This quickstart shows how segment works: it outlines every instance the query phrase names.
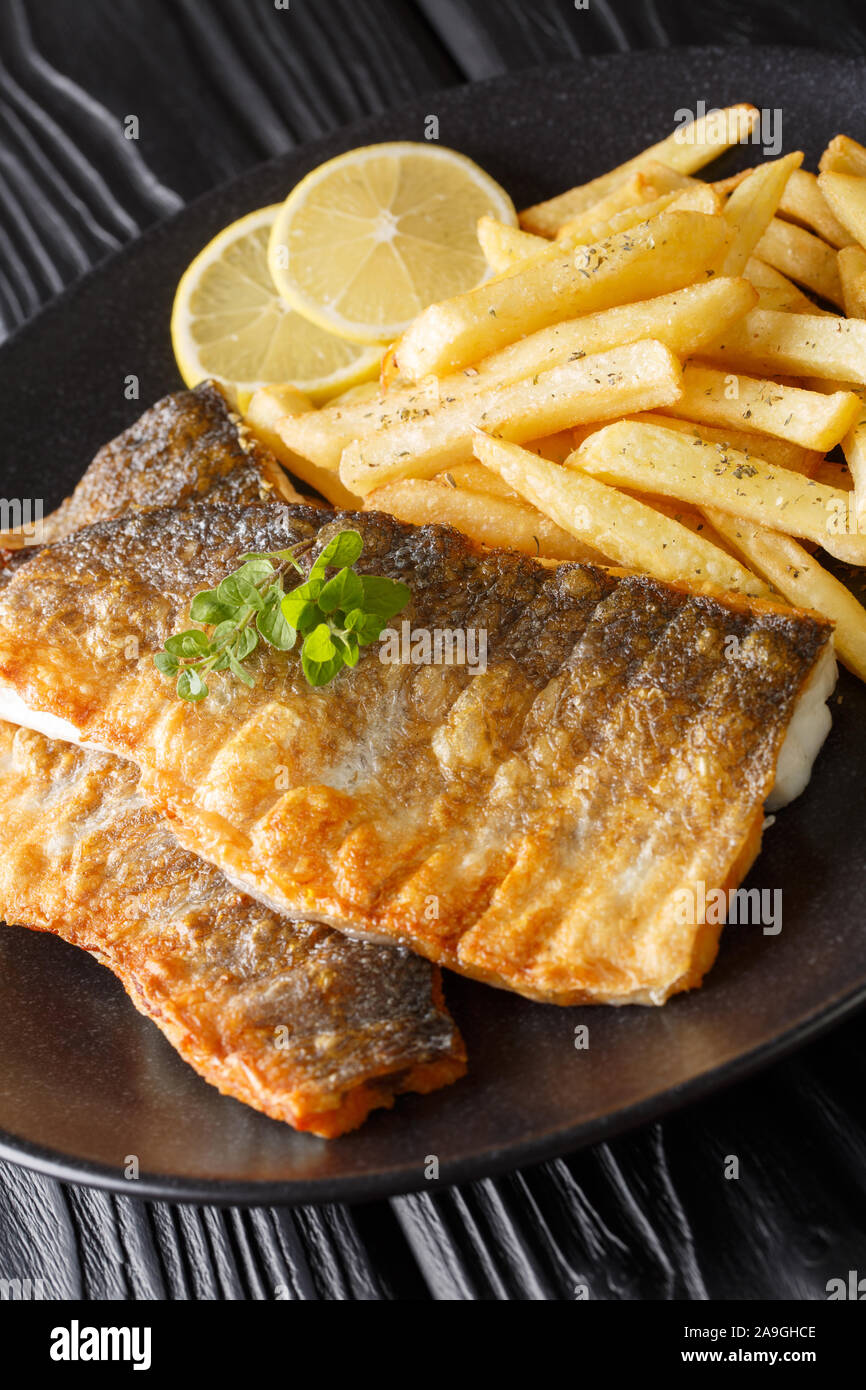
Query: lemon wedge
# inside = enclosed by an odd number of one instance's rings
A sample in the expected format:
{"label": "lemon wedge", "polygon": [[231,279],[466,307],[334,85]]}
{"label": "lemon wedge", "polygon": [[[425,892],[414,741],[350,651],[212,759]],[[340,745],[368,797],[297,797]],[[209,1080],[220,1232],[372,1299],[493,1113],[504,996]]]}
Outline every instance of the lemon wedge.
{"label": "lemon wedge", "polygon": [[272,278],[286,304],[321,328],[358,343],[387,343],[395,339],[421,310],[438,300],[472,289],[491,273],[477,239],[477,220],[485,214],[515,226],[517,220],[514,206],[502,188],[468,157],[434,144],[395,142],[359,148],[330,160],[307,175],[289,195],[275,219],[267,256]]}
{"label": "lemon wedge", "polygon": [[175,297],[171,321],[171,339],[180,373],[188,388],[211,376],[236,388],[242,409],[254,390],[266,385],[292,383],[318,404],[377,375],[382,351],[346,341],[289,309],[275,287],[268,268],[267,244],[281,204],[252,212],[224,229],[200,252],[181,278]]}

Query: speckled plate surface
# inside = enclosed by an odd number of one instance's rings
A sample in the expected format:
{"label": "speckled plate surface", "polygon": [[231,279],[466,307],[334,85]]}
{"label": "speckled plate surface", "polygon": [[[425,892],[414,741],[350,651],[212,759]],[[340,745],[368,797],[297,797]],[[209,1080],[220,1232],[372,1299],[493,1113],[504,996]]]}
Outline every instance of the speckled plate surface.
{"label": "speckled plate surface", "polygon": [[[437,1155],[442,1183],[477,1177],[593,1143],[735,1080],[834,1024],[866,999],[864,800],[866,784],[866,689],[844,675],[833,704],[834,727],[805,796],[779,816],[747,885],[783,889],[783,930],[775,937],[745,926],[727,929],[718,962],[704,989],[659,1009],[556,1010],[447,975],[447,995],[470,1048],[470,1074],[464,1081],[431,1097],[407,1097],[353,1135],[329,1143],[297,1134],[214,1092],[181,1061],[153,1025],[136,1013],[117,982],[90,958],[55,939],[13,927],[0,928],[0,1155],[67,1179],[145,1195],[232,1202],[299,1202],[370,1197],[423,1186],[426,1158]],[[128,424],[144,405],[179,386],[167,335],[175,282],[192,256],[225,222],[279,198],[312,167],[347,148],[377,140],[423,138],[425,116],[438,114],[441,140],[479,160],[524,205],[600,173],[670,131],[678,109],[748,100],[781,115],[785,150],[803,148],[812,168],[827,139],[842,129],[866,138],[866,65],[800,49],[729,49],[630,54],[515,75],[425,98],[423,105],[377,117],[251,171],[191,206],[94,271],[0,349],[0,452],[5,496],[33,495],[35,475],[47,510],[72,488],[97,447]],[[720,176],[754,161],[760,152],[745,147],[717,164]],[[122,1171],[128,1154],[139,1158],[141,1178],[128,1183]],[[590,1049],[575,1050],[574,1029],[589,1024]],[[141,404],[124,398],[129,375],[139,377]]]}

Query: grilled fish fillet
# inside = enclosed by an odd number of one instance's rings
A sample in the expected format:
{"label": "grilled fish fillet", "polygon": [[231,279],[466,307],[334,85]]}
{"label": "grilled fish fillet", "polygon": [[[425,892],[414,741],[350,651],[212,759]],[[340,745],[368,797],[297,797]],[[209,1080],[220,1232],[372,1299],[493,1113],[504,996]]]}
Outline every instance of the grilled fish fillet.
{"label": "grilled fish fillet", "polygon": [[[143,788],[191,851],[218,865],[228,878],[285,913],[408,944],[434,961],[533,998],[561,1003],[655,1003],[699,983],[717,951],[718,925],[682,922],[681,891],[735,887],[755,857],[779,751],[798,696],[829,643],[831,627],[820,617],[766,603],[699,595],[652,580],[569,563],[552,570],[510,551],[483,551],[447,526],[412,527],[377,513],[325,515],[277,504],[159,510],[101,524],[43,551],[16,572],[0,600],[0,677],[19,722],[51,715],[65,732],[139,762]],[[199,705],[184,704],[153,667],[152,656],[170,633],[185,626],[191,597],[233,569],[244,552],[276,550],[309,535],[320,545],[346,525],[360,530],[366,543],[359,567],[407,581],[413,594],[404,618],[416,629],[485,630],[488,668],[474,676],[467,665],[384,664],[374,646],[323,690],[305,684],[296,654],[259,650],[251,663],[258,683],[251,691],[226,674],[209,677],[211,696]]]}
{"label": "grilled fish fillet", "polygon": [[[300,1129],[330,1138],[358,1126],[373,1108],[390,1105],[401,1091],[425,1092],[449,1083],[465,1072],[464,1045],[443,1004],[439,970],[404,950],[361,943],[320,924],[292,922],[267,910],[232,888],[217,870],[179,848],[165,822],[143,802],[136,765],[0,723],[0,916],[50,931],[93,953],[118,976],[140,1010],[154,1020],[188,1063],[220,1090]],[[207,496],[249,504],[273,493],[297,497],[266,450],[249,447],[219,388],[207,384],[162,400],[123,435],[101,450],[73,497],[45,525],[57,535],[125,507],[148,504],[153,486],[164,501]],[[17,546],[0,551],[0,588],[39,548]]]}
{"label": "grilled fish fillet", "polygon": [[231,887],[219,871],[180,848],[163,819],[150,809],[139,792],[137,767],[112,756],[49,740],[37,733],[0,722],[0,915],[56,934],[94,954],[118,976],[139,1010],[153,1020],[194,1070],[223,1092],[303,1131],[330,1138],[357,1127],[373,1108],[392,1105],[397,1093],[429,1091],[453,1081],[466,1070],[461,1038],[443,1003],[438,971],[405,950],[351,939],[320,924],[288,921]]}
{"label": "grilled fish fillet", "polygon": [[304,502],[270,451],[255,438],[232,409],[220,385],[208,380],[194,389],[169,395],[150,408],[127,430],[99,450],[72,495],[40,523],[35,537],[32,528],[0,534],[0,547],[18,548],[36,539],[41,543],[51,542],[101,520],[155,506],[177,505],[200,501],[245,504],[276,498],[290,502]]}

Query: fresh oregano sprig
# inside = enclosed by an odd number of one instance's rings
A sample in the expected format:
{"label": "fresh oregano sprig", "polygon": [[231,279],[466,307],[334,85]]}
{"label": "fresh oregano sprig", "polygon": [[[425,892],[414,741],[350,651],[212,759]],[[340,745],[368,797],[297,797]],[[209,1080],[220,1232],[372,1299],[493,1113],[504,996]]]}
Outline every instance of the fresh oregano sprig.
{"label": "fresh oregano sprig", "polygon": [[[216,589],[199,592],[190,603],[190,621],[202,624],[169,637],[153,662],[164,676],[176,679],[177,694],[184,700],[198,702],[208,696],[207,672],[228,670],[250,688],[256,680],[244,664],[261,640],[281,651],[292,650],[301,636],[301,664],[306,679],[313,687],[327,684],[343,666],[355,667],[361,648],[377,640],[390,619],[403,610],[410,598],[408,586],[383,576],[359,575],[353,568],[364,546],[359,532],[345,529],[333,537],[318,556],[304,582],[286,593],[283,580],[290,569],[305,574],[297,558],[313,547],[314,539],[306,539],[283,551],[245,554],[239,567],[221,581]],[[328,569],[338,570],[329,578]]]}

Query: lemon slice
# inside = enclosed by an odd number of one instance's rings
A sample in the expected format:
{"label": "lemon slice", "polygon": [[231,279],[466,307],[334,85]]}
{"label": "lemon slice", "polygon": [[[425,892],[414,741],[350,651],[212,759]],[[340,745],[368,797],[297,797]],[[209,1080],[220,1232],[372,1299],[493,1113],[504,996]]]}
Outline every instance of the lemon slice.
{"label": "lemon slice", "polygon": [[288,196],[274,223],[268,256],[272,279],[288,305],[320,326],[355,342],[387,343],[396,338],[419,312],[433,302],[473,288],[491,273],[477,240],[476,223],[483,214],[516,225],[515,207],[503,189],[471,160],[447,148],[420,143],[400,142],[366,146],[332,159],[307,175]]}
{"label": "lemon slice", "polygon": [[282,205],[277,204],[248,214],[221,231],[192,262],[178,284],[171,319],[171,339],[180,373],[189,388],[211,376],[236,387],[242,408],[253,391],[264,385],[292,383],[318,403],[377,375],[382,351],[352,343],[312,323],[308,318],[292,311],[276,291],[268,268],[267,249],[272,227]]}

